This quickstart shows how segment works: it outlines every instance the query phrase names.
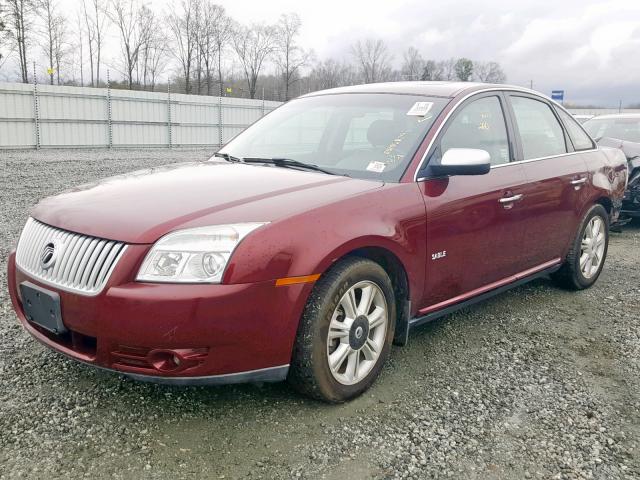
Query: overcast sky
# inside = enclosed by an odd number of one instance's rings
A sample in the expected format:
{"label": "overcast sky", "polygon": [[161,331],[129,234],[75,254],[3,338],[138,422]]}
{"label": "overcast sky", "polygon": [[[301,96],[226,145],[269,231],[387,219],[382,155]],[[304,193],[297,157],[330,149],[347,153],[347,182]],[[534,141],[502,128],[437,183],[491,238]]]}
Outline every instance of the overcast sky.
{"label": "overcast sky", "polygon": [[[624,104],[640,103],[640,0],[491,0],[479,1],[435,0],[219,0],[231,16],[243,23],[259,22],[274,23],[282,13],[297,12],[303,22],[301,41],[304,47],[315,50],[319,60],[330,57],[349,60],[349,46],[359,38],[380,38],[385,41],[394,57],[394,66],[400,67],[403,51],[410,46],[418,47],[424,58],[437,60],[464,56],[476,60],[500,62],[506,72],[508,83],[533,87],[548,95],[552,89],[565,89],[565,100],[573,103],[617,106],[620,99]],[[146,0],[160,13],[171,9],[179,0]],[[77,7],[79,0],[59,0],[72,13]],[[105,48],[118,50],[115,35]]]}
{"label": "overcast sky", "polygon": [[377,37],[386,41],[399,67],[402,57],[402,51],[412,45],[419,49],[425,58],[442,59],[463,56],[480,60],[495,60],[502,64],[510,83],[528,86],[532,80],[534,88],[548,94],[553,89],[564,89],[566,100],[578,103],[592,103],[616,105],[620,99],[625,103],[640,102],[640,0],[488,0],[484,1],[428,0],[325,0],[318,1],[283,0],[226,0],[221,2],[232,16],[241,21],[274,22],[281,13],[296,11],[303,22],[302,43],[308,48],[313,48],[319,58],[345,56],[349,45],[358,38]]}

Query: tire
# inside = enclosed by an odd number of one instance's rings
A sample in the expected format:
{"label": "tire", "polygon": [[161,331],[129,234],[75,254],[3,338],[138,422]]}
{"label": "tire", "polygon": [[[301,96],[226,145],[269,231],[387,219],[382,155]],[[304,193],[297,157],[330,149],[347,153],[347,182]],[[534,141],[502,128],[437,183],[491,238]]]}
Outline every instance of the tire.
{"label": "tire", "polygon": [[[385,270],[378,264],[369,260],[350,256],[336,264],[321,277],[314,287],[305,307],[298,330],[289,371],[288,381],[296,390],[313,398],[332,403],[340,403],[358,396],[368,389],[378,376],[388,356],[394,335],[396,319],[396,310],[393,285]],[[362,301],[371,297],[371,306],[367,315],[347,312],[357,307],[363,312],[365,308]],[[332,370],[329,363],[330,358],[335,365]],[[386,307],[386,315],[380,312]]]}
{"label": "tire", "polygon": [[[597,280],[603,268],[605,262],[608,249],[609,235],[609,217],[605,209],[600,205],[593,205],[586,214],[581,222],[568,254],[560,269],[552,275],[552,278],[558,286],[571,290],[581,290],[591,287]],[[600,219],[602,231],[598,231],[598,235],[603,234],[603,242],[601,253],[597,267],[592,263],[591,256],[586,263],[590,265],[592,271],[587,274],[581,266],[581,258],[588,252],[583,252],[583,238],[586,243],[587,229]]]}

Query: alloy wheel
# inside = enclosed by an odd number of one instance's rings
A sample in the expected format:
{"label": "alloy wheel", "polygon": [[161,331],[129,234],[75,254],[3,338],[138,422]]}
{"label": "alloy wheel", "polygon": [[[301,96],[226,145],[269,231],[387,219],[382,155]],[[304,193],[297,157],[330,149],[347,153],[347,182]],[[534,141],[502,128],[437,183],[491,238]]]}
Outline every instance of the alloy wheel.
{"label": "alloy wheel", "polygon": [[581,251],[579,264],[582,275],[587,279],[591,278],[598,272],[603,260],[606,243],[605,223],[602,218],[598,216],[594,216],[587,225],[583,233],[583,237],[581,243]]}
{"label": "alloy wheel", "polygon": [[344,385],[352,385],[362,381],[376,364],[383,349],[389,320],[386,299],[380,287],[371,281],[361,281],[351,287],[342,297],[332,315],[327,338],[327,356],[330,370],[335,380]]}

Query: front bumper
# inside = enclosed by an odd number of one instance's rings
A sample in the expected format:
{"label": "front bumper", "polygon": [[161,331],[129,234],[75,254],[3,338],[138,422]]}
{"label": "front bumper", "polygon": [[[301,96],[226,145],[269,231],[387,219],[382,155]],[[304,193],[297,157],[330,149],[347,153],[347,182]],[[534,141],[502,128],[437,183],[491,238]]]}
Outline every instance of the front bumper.
{"label": "front bumper", "polygon": [[[15,264],[15,252],[10,255],[8,263],[8,281],[10,294],[15,311],[26,330],[43,344],[76,360],[102,368],[119,372],[140,380],[174,384],[216,384],[255,381],[280,381],[286,377],[297,326],[312,285],[302,284],[277,287],[273,281],[248,284],[222,285],[187,285],[138,283],[129,276],[135,271],[144,246],[132,246],[118,264],[104,290],[96,296],[84,296],[45,285],[21,271]],[[24,280],[59,293],[63,322],[68,331],[63,335],[55,335],[26,320],[18,287]]]}

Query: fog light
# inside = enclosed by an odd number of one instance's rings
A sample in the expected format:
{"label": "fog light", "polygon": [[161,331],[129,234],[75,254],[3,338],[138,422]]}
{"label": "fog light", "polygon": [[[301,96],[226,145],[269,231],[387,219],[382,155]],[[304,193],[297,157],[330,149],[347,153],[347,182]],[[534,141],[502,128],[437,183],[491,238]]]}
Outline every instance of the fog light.
{"label": "fog light", "polygon": [[175,370],[179,368],[180,362],[179,357],[170,351],[153,351],[150,356],[150,362],[153,366],[155,368],[160,371],[169,372]]}
{"label": "fog light", "polygon": [[163,372],[176,372],[192,368],[202,363],[206,357],[208,352],[208,348],[188,348],[186,349],[159,349],[150,351],[146,356],[146,361],[157,370]]}

